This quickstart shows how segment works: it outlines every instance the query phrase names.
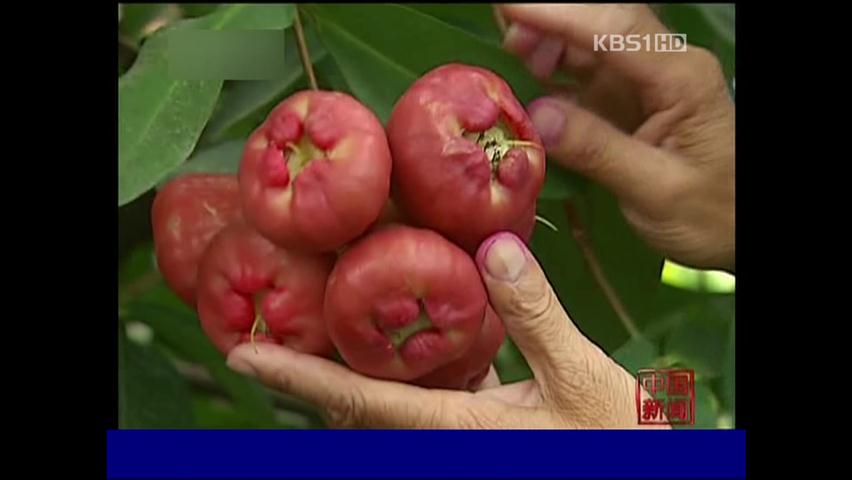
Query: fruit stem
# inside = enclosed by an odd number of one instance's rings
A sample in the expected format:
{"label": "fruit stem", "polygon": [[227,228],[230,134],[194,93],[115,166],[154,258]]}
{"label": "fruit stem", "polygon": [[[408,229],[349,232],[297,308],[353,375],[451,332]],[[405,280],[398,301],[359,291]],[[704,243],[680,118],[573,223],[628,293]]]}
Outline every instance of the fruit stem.
{"label": "fruit stem", "polygon": [[463,136],[483,148],[490,163],[492,173],[495,174],[498,170],[500,162],[512,147],[520,147],[535,148],[540,150],[544,150],[543,146],[530,141],[507,138],[510,129],[501,122],[484,131],[478,133],[462,131]]}
{"label": "fruit stem", "polygon": [[294,152],[299,159],[299,162],[301,166],[302,160],[302,152],[300,148],[295,144],[293,142],[289,142],[286,144],[286,148],[287,147]]}
{"label": "fruit stem", "polygon": [[495,23],[502,36],[506,37],[505,36],[507,32],[507,23],[505,17],[495,4],[492,8]]}
{"label": "fruit stem", "polygon": [[535,219],[540,222],[552,229],[554,232],[558,232],[558,228],[551,222],[544,217],[543,217],[539,215],[535,215]]}
{"label": "fruit stem", "polygon": [[252,327],[250,331],[250,342],[256,354],[258,353],[255,339],[258,328],[262,333],[268,333],[268,328],[263,318],[262,312],[259,305],[256,304],[255,308],[256,312],[254,321]]}
{"label": "fruit stem", "polygon": [[260,314],[258,313],[255,317],[250,333],[250,342],[256,354],[259,353],[258,352],[255,340],[256,331],[258,326],[260,322]]}
{"label": "fruit stem", "polygon": [[305,72],[308,77],[309,83],[312,90],[319,90],[312,63],[311,62],[306,40],[304,34],[303,27],[300,16],[300,10],[298,4],[294,11],[294,28],[299,52],[302,65]]}
{"label": "fruit stem", "polygon": [[397,349],[406,342],[409,338],[415,334],[433,327],[431,320],[425,312],[421,312],[415,321],[397,330],[389,332],[390,340],[393,346]]}
{"label": "fruit stem", "polygon": [[543,150],[543,147],[535,142],[519,140],[505,140],[505,144],[512,146],[516,146],[535,148]]}

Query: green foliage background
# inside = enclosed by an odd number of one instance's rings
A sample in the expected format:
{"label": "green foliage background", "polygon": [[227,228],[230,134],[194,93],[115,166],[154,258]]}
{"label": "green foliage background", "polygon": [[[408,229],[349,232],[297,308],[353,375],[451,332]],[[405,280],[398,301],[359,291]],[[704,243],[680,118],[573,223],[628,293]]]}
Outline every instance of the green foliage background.
{"label": "green foliage background", "polygon": [[[325,426],[314,408],[231,372],[199,327],[197,316],[166,288],[155,266],[151,241],[150,204],[157,187],[175,175],[190,171],[236,172],[243,141],[279,100],[308,85],[298,57],[293,29],[294,5],[127,4],[119,6],[119,368],[120,428],[321,428]],[[532,244],[562,302],[581,329],[630,371],[653,366],[683,366],[695,369],[697,378],[697,421],[694,428],[730,428],[734,421],[734,294],[696,286],[686,290],[660,281],[664,259],[646,246],[627,226],[612,197],[598,186],[551,165],[539,203],[539,213],[557,225],[558,233],[538,224]],[[500,49],[501,36],[488,4],[324,5],[300,5],[311,56],[321,87],[353,93],[385,122],[398,96],[418,77],[431,68],[450,62],[463,62],[488,67],[505,78],[525,104],[544,92],[519,61]],[[286,37],[286,76],[262,81],[170,80],[165,55],[164,32],[174,29],[284,29]],[[674,32],[687,33],[689,43],[708,47],[718,56],[730,82],[734,75],[734,5],[668,5],[655,7]],[[604,271],[643,335],[632,339],[594,280],[572,235],[563,210],[563,202],[571,201],[584,224]],[[498,355],[497,368],[504,383],[531,377],[530,371],[513,344],[508,340]]]}

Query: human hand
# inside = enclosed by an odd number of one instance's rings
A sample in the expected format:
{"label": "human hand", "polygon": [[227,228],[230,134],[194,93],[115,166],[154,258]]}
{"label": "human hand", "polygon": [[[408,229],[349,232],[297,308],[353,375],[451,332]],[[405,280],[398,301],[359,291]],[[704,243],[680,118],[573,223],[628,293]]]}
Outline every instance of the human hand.
{"label": "human hand", "polygon": [[396,382],[368,378],[330,360],[301,353],[273,344],[257,344],[257,354],[250,344],[237,346],[228,357],[228,365],[234,370],[255,377],[268,386],[303,399],[319,407],[326,415],[331,426],[349,428],[438,428],[461,429],[473,428],[526,429],[565,428],[639,428],[635,400],[636,380],[579,331],[560,304],[537,261],[518,237],[509,233],[497,233],[482,243],[475,259],[489,294],[490,303],[504,322],[507,331],[531,367],[534,379],[501,386],[493,370],[478,392],[427,389]]}
{"label": "human hand", "polygon": [[508,4],[495,7],[510,24],[503,44],[507,50],[521,57],[535,76],[545,80],[560,66],[576,79],[579,87],[567,94],[550,95],[532,102],[527,108],[552,160],[601,184],[615,195],[628,222],[655,248],[672,260],[696,267],[735,270],[734,219],[735,109],[717,59],[709,51],[689,44],[686,52],[628,51],[595,51],[595,36],[605,34],[640,35],[644,46],[644,36],[669,32],[647,5],[541,4]]}

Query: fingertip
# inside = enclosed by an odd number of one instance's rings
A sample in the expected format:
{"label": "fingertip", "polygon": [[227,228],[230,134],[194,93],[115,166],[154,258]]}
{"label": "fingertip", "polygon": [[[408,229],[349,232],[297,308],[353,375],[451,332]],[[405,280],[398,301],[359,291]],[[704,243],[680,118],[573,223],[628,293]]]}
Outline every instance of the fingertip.
{"label": "fingertip", "polygon": [[519,278],[524,269],[528,259],[528,251],[523,241],[518,236],[511,232],[504,231],[495,234],[488,238],[482,243],[477,251],[475,258],[478,267],[483,275],[498,281],[513,282]]}
{"label": "fingertip", "polygon": [[[227,366],[232,369],[244,374],[252,373],[252,376],[256,376],[258,369],[274,355],[276,363],[283,360],[282,355],[287,355],[291,351],[283,346],[266,342],[262,342],[254,345],[247,343],[242,343],[233,348],[229,354],[226,361]],[[245,371],[248,369],[252,371]]]}
{"label": "fingertip", "polygon": [[515,55],[523,57],[533,52],[541,40],[541,34],[531,28],[519,23],[513,23],[507,27],[503,42],[503,47],[509,52]]}
{"label": "fingertip", "polygon": [[229,354],[226,360],[226,365],[232,370],[243,375],[251,377],[256,377],[258,376],[256,368],[254,366],[252,356],[254,352],[247,349],[245,345],[237,345]]}
{"label": "fingertip", "polygon": [[526,60],[526,64],[531,73],[538,79],[543,79],[551,77],[559,65],[563,56],[564,46],[564,42],[561,38],[553,36],[549,36],[541,40]]}
{"label": "fingertip", "polygon": [[562,99],[552,96],[545,96],[537,99],[530,103],[526,109],[536,131],[539,135],[545,148],[550,150],[559,146],[566,129],[567,123],[567,113],[563,103],[569,101],[566,99]]}

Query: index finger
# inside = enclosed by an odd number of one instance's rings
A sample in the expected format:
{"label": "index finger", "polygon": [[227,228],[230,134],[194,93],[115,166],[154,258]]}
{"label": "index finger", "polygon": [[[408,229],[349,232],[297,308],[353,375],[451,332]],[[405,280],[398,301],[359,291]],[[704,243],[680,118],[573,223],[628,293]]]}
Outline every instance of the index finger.
{"label": "index finger", "polygon": [[[517,22],[553,35],[559,35],[573,46],[596,54],[601,62],[608,64],[632,80],[647,83],[653,82],[658,77],[661,66],[673,60],[671,53],[656,48],[657,35],[671,33],[657,18],[651,8],[643,4],[503,4],[498,6],[503,16],[511,22]],[[628,46],[624,41],[631,41]]]}
{"label": "index finger", "polygon": [[257,345],[257,353],[250,344],[239,345],[228,356],[228,366],[241,373],[256,377],[267,386],[296,396],[317,406],[325,411],[333,425],[347,428],[354,427],[389,428],[457,428],[458,423],[457,414],[463,411],[460,404],[467,393],[431,390],[396,382],[380,380],[361,375],[327,359],[302,353],[277,345],[262,343]]}

